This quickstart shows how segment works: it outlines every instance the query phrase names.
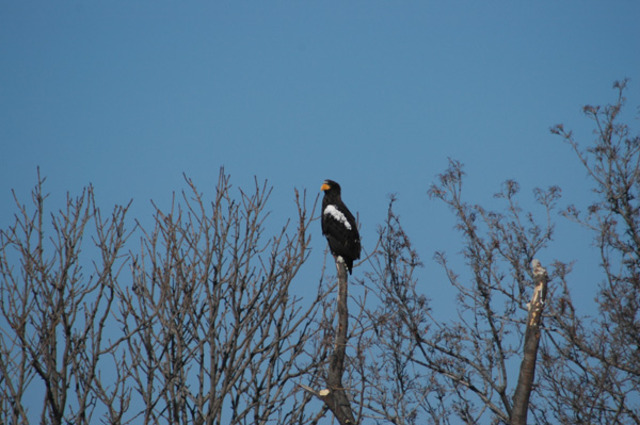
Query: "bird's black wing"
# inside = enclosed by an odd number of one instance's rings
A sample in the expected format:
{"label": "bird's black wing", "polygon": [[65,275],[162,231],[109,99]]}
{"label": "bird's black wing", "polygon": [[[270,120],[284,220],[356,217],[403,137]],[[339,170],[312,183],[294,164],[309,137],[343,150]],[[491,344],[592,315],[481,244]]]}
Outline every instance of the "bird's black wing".
{"label": "bird's black wing", "polygon": [[329,204],[324,206],[321,220],[322,232],[327,238],[332,253],[337,256],[341,256],[347,264],[349,271],[351,271],[351,267],[354,260],[360,258],[360,239],[355,218],[342,202],[336,204]]}

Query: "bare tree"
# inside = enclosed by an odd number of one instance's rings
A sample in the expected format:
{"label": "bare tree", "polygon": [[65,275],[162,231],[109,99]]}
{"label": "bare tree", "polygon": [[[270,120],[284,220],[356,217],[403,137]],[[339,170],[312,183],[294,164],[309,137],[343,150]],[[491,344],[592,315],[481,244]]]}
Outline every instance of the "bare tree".
{"label": "bare tree", "polygon": [[290,295],[290,286],[309,253],[309,226],[312,218],[306,212],[305,199],[296,193],[297,217],[274,235],[270,235],[265,224],[268,215],[265,209],[271,191],[266,184],[256,185],[252,192],[239,192],[239,199],[233,198],[228,176],[221,172],[214,200],[208,204],[191,181],[187,179],[189,190],[182,193],[182,203],[174,201],[169,211],[155,210],[155,228],[143,231],[140,252],[131,255],[133,286],[120,291],[121,308],[118,319],[126,333],[132,333],[126,344],[126,366],[144,408],[139,414],[144,424],[170,423],[221,424],[301,423],[310,397],[296,392],[295,380],[300,379],[313,366],[305,351],[306,344],[316,331],[310,324],[324,294],[319,292],[315,299],[305,301]]}
{"label": "bare tree", "polygon": [[[44,179],[38,176],[38,182],[32,193],[32,209],[20,203],[14,194],[18,211],[14,224],[0,233],[0,306],[2,317],[0,340],[0,413],[3,423],[30,423],[34,415],[28,407],[37,408],[28,398],[40,387],[44,393],[40,414],[41,423],[61,424],[65,423],[90,424],[100,403],[105,401],[106,391],[101,372],[118,342],[105,341],[105,328],[115,296],[116,284],[124,262],[121,252],[129,234],[123,225],[128,207],[116,207],[109,218],[104,219],[95,204],[93,188],[88,186],[78,198],[67,197],[66,208],[51,215],[48,226],[44,202],[47,196],[43,192]],[[80,257],[85,239],[91,236],[93,230],[93,244],[99,257],[93,263],[93,271],[87,276]],[[119,392],[118,398],[125,405],[128,399]]]}
{"label": "bare tree", "polygon": [[[444,322],[432,316],[429,300],[416,278],[415,272],[422,264],[392,207],[395,200],[390,201],[388,217],[380,232],[380,248],[373,258],[374,272],[370,277],[371,284],[370,293],[380,295],[379,307],[367,311],[373,334],[366,339],[369,358],[362,364],[362,378],[371,382],[367,402],[371,417],[397,424],[431,423],[444,424],[460,422],[474,424],[486,421],[510,423],[515,402],[513,395],[519,378],[510,364],[522,357],[521,346],[528,323],[534,325],[539,322],[528,319],[530,302],[534,287],[534,275],[529,266],[537,252],[549,243],[553,230],[550,215],[559,196],[559,189],[555,187],[536,191],[536,199],[544,209],[543,224],[538,224],[534,216],[522,212],[517,202],[518,184],[509,180],[497,197],[505,202],[505,212],[493,211],[465,202],[462,196],[463,171],[460,163],[452,161],[449,168],[430,189],[430,195],[448,205],[457,217],[457,226],[464,238],[463,258],[469,267],[470,283],[463,282],[443,253],[436,253],[436,259],[444,268],[451,283],[458,293],[458,318]],[[527,410],[527,396],[517,403],[518,411]],[[521,389],[531,389],[532,383],[523,379]],[[531,354],[535,355],[537,347],[532,346]]]}
{"label": "bare tree", "polygon": [[[99,419],[108,423],[226,423],[306,423],[309,416],[319,418],[323,413],[307,407],[312,397],[296,385],[317,368],[308,345],[318,332],[314,318],[327,295],[320,288],[316,296],[305,300],[291,295],[290,286],[309,253],[309,226],[313,218],[307,213],[306,195],[295,193],[296,218],[274,233],[265,224],[269,214],[266,208],[271,188],[257,183],[251,193],[239,190],[234,198],[228,176],[221,172],[214,199],[209,204],[187,178],[188,190],[166,212],[157,207],[153,229],[140,228],[140,250],[122,254],[131,232],[125,230],[126,207],[116,207],[110,217],[104,220],[95,202],[91,186],[76,199],[68,198],[66,209],[51,216],[51,224],[46,226],[42,178],[33,192],[33,211],[16,201],[18,212],[15,224],[0,233],[0,260],[2,328],[0,342],[0,424],[33,423],[35,400],[42,401],[40,423],[92,423]],[[83,253],[96,254],[92,275],[85,276],[87,260]],[[132,268],[130,281],[120,272],[126,263]],[[90,251],[82,241],[92,237],[94,250]]]}
{"label": "bare tree", "polygon": [[585,423],[640,424],[640,309],[640,136],[631,134],[630,126],[619,121],[625,102],[624,93],[628,82],[624,80],[613,84],[617,94],[616,102],[603,107],[587,105],[582,111],[594,124],[595,141],[584,149],[576,140],[572,132],[559,125],[552,128],[552,133],[560,136],[572,148],[583,165],[592,183],[596,199],[583,213],[573,204],[562,213],[593,233],[595,245],[600,252],[602,275],[597,296],[600,315],[594,318],[580,316],[572,300],[566,273],[560,273],[562,291],[549,306],[556,332],[550,334],[544,349],[543,370],[547,371],[543,384],[548,391],[544,393],[548,410],[537,415],[541,423]]}
{"label": "bare tree", "polygon": [[[421,263],[390,204],[388,220],[381,231],[380,250],[375,254],[370,293],[381,297],[377,308],[366,308],[368,321],[375,334],[359,340],[358,352],[370,352],[369,357],[361,357],[357,369],[368,386],[363,399],[368,415],[382,423],[479,423],[483,422],[525,424],[529,412],[537,423],[619,423],[637,423],[640,417],[638,368],[639,348],[639,240],[640,206],[637,202],[640,179],[640,139],[630,135],[629,126],[616,122],[624,103],[625,82],[613,85],[618,91],[617,103],[602,108],[587,106],[584,111],[596,124],[597,143],[582,153],[572,134],[559,126],[552,130],[563,137],[574,149],[596,184],[594,190],[601,198],[584,215],[571,205],[563,214],[594,232],[602,260],[603,280],[598,298],[601,316],[595,319],[578,316],[568,286],[570,265],[555,261],[549,274],[536,262],[532,271],[528,268],[537,253],[552,243],[554,224],[553,213],[560,195],[559,187],[535,191],[535,198],[545,211],[540,219],[522,210],[517,201],[519,187],[515,181],[507,181],[497,197],[506,203],[501,212],[463,201],[461,164],[454,160],[428,193],[448,205],[458,220],[456,226],[463,236],[463,256],[469,272],[453,264],[441,253],[436,254],[458,295],[458,319],[441,321],[432,316],[424,290],[420,290],[414,272]],[[520,360],[520,373],[515,373],[514,363]],[[460,273],[472,277],[466,282]]]}

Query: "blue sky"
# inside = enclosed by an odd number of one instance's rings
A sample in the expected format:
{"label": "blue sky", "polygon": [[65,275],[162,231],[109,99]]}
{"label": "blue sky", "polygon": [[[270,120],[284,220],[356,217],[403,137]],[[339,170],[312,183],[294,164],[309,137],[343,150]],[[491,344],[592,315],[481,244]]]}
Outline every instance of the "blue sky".
{"label": "blue sky", "polygon": [[[376,228],[384,220],[389,193],[398,193],[398,210],[425,263],[426,280],[445,280],[431,259],[434,251],[444,249],[454,254],[460,247],[448,210],[425,195],[434,176],[446,168],[448,157],[462,161],[468,174],[466,192],[471,202],[489,202],[503,180],[513,178],[521,183],[525,202],[534,187],[558,184],[564,189],[562,204],[587,202],[586,174],[568,147],[547,130],[561,121],[585,141],[591,139],[591,124],[581,116],[580,106],[614,101],[613,80],[630,77],[629,111],[640,103],[640,3],[636,1],[440,1],[254,2],[113,1],[4,1],[0,6],[0,227],[8,226],[15,211],[10,191],[13,187],[24,202],[36,180],[36,166],[46,177],[51,206],[58,209],[68,191],[75,195],[90,182],[95,186],[98,201],[105,209],[134,200],[130,218],[148,222],[152,210],[149,199],[167,206],[172,192],[184,188],[182,172],[193,178],[200,190],[210,194],[222,165],[237,186],[251,186],[254,176],[275,186],[270,205],[276,226],[295,213],[292,188],[307,189],[314,197],[325,177],[341,182],[345,201],[360,217],[365,248],[374,246]],[[541,259],[549,261],[560,251],[566,260],[589,255],[588,235],[570,229],[559,232],[558,245]],[[310,266],[316,270],[325,246],[318,224]],[[637,126],[637,115],[629,112],[630,122]]]}

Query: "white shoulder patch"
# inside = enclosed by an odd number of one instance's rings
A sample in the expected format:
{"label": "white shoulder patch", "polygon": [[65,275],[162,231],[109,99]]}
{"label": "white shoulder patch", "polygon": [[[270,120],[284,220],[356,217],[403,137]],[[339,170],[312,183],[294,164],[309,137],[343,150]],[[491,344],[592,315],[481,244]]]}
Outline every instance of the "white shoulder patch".
{"label": "white shoulder patch", "polygon": [[343,224],[348,230],[351,230],[351,226],[346,217],[346,216],[333,205],[329,205],[324,209],[323,214],[326,215],[330,215],[336,220]]}

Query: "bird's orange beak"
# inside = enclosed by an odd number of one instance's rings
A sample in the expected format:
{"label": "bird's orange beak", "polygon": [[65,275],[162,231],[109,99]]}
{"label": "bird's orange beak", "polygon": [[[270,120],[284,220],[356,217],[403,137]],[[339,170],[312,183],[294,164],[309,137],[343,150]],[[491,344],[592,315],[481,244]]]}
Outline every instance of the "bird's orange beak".
{"label": "bird's orange beak", "polygon": [[325,191],[330,189],[330,185],[326,184],[328,183],[323,183],[320,190]]}

